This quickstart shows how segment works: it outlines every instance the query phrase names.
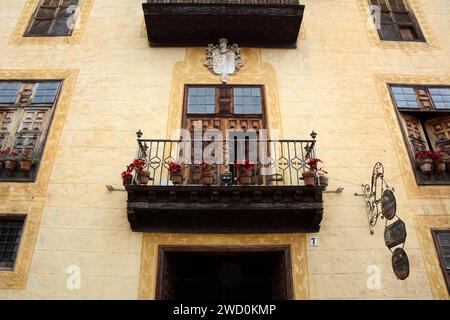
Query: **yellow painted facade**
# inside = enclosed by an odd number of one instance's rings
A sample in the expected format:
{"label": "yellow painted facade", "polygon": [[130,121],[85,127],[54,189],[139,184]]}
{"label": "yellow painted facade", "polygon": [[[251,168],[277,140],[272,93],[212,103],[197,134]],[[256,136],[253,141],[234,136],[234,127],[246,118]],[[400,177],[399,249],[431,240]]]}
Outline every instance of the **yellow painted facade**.
{"label": "yellow painted facade", "polygon": [[[324,194],[325,211],[317,247],[309,247],[309,234],[277,235],[272,234],[224,236],[218,235],[143,234],[131,232],[126,216],[126,192],[107,192],[106,185],[120,186],[120,173],[136,152],[135,132],[140,128],[146,138],[166,138],[181,125],[183,84],[215,84],[220,82],[203,64],[205,48],[150,48],[143,27],[142,0],[84,0],[79,27],[71,37],[23,39],[22,35],[37,2],[33,0],[0,0],[0,80],[17,79],[65,79],[56,109],[36,183],[0,183],[0,215],[27,214],[27,220],[15,268],[13,272],[0,271],[0,299],[153,299],[155,294],[157,246],[170,244],[241,245],[275,244],[291,246],[295,299],[449,299],[430,233],[430,228],[450,228],[450,187],[417,187],[393,104],[388,94],[386,83],[404,83],[450,85],[450,2],[446,0],[409,0],[427,40],[427,44],[393,43],[382,42],[367,25],[367,8],[365,0],[300,0],[306,7],[297,49],[242,48],[243,69],[229,79],[231,84],[260,84],[265,86],[269,130],[280,130],[282,138],[305,139],[313,129],[318,133],[317,153],[326,165],[330,180],[329,191],[343,186],[343,194]],[[391,269],[391,255],[384,245],[383,222],[375,226],[375,235],[370,235],[363,200],[354,196],[371,177],[372,166],[378,161],[384,163],[387,182],[395,188],[399,213],[409,229],[406,247],[411,266],[411,276],[405,281],[397,281]],[[381,269],[381,289],[367,288],[368,269],[373,264]],[[81,273],[81,288],[69,290],[67,283],[71,266],[79,266]]]}

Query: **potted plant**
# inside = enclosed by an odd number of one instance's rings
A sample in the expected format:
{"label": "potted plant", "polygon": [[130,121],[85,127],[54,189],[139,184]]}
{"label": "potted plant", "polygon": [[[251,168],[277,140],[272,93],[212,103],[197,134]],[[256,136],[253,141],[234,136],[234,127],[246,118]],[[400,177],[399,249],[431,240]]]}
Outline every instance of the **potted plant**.
{"label": "potted plant", "polygon": [[322,168],[321,167],[318,171],[319,177],[319,181],[321,186],[328,186],[328,179],[327,174],[329,173]]}
{"label": "potted plant", "polygon": [[213,174],[212,172],[214,168],[214,166],[215,165],[211,164],[205,160],[202,161],[201,172],[201,180],[203,185],[205,186],[209,186],[212,184],[214,175]]}
{"label": "potted plant", "polygon": [[252,163],[247,159],[242,161],[237,161],[235,164],[239,174],[239,183],[242,185],[249,185],[251,184],[253,172],[256,167],[256,164]]}
{"label": "potted plant", "polygon": [[4,168],[5,164],[6,156],[8,154],[8,150],[6,149],[0,149],[0,171]]}
{"label": "potted plant", "polygon": [[445,159],[446,155],[444,152],[440,151],[435,151],[433,154],[432,158],[433,158],[435,165],[435,170],[437,173],[441,173],[445,172],[446,168],[446,166]]}
{"label": "potted plant", "polygon": [[36,164],[37,163],[37,159],[35,158],[34,153],[29,149],[24,150],[19,150],[18,153],[19,159],[20,169],[26,172],[28,172],[31,170],[32,166]]}
{"label": "potted plant", "polygon": [[446,170],[450,172],[450,157],[447,153],[443,158],[443,160],[446,165]]}
{"label": "potted plant", "polygon": [[146,185],[150,179],[150,171],[145,169],[144,168],[146,164],[146,160],[142,158],[139,158],[134,160],[132,164],[130,164],[130,167],[134,169],[136,173],[137,180],[140,185]]}
{"label": "potted plant", "polygon": [[124,186],[131,185],[133,177],[132,174],[132,169],[130,169],[130,166],[127,166],[127,170],[122,172],[121,175],[122,181],[123,179],[123,184]]}
{"label": "potted plant", "polygon": [[6,153],[5,162],[4,160],[5,166],[6,171],[7,169],[8,174],[11,174],[16,170],[18,161],[18,157],[17,152],[16,152],[13,150],[7,149]]}
{"label": "potted plant", "polygon": [[429,151],[420,151],[415,154],[415,157],[417,165],[423,173],[427,173],[427,174],[432,172],[433,156],[433,152]]}
{"label": "potted plant", "polygon": [[180,185],[182,182],[183,178],[183,174],[182,169],[183,171],[184,166],[183,162],[173,162],[169,163],[169,168],[170,178],[173,184],[176,185]]}
{"label": "potted plant", "polygon": [[307,171],[302,172],[303,180],[304,178],[305,185],[310,186],[316,185],[316,179],[318,175],[318,163],[324,163],[319,159],[315,158],[311,158],[307,163],[309,170]]}

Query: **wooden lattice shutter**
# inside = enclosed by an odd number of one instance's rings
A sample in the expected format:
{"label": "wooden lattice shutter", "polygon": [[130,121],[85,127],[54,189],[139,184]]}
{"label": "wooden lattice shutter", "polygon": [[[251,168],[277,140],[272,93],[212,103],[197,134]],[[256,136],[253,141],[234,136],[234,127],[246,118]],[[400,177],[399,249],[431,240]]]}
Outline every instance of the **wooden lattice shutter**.
{"label": "wooden lattice shutter", "polygon": [[0,109],[0,149],[2,149],[6,147],[7,142],[10,138],[11,131],[17,110],[13,109]]}
{"label": "wooden lattice shutter", "polygon": [[416,91],[417,95],[421,108],[426,109],[432,109],[433,107],[432,100],[428,90],[422,89],[417,89]]}
{"label": "wooden lattice shutter", "polygon": [[402,123],[404,127],[408,137],[408,143],[412,152],[414,153],[421,151],[429,150],[428,144],[426,138],[421,121],[416,118],[409,115],[402,114]]}
{"label": "wooden lattice shutter", "polygon": [[433,145],[434,149],[443,151],[450,155],[450,116],[448,117],[442,117],[430,120],[426,122],[426,128],[428,132],[428,135]]}
{"label": "wooden lattice shutter", "polygon": [[47,130],[50,112],[50,108],[30,108],[26,107],[23,112],[22,118],[16,133],[16,138],[14,144],[14,149],[23,149],[36,150],[40,145],[40,143]]}

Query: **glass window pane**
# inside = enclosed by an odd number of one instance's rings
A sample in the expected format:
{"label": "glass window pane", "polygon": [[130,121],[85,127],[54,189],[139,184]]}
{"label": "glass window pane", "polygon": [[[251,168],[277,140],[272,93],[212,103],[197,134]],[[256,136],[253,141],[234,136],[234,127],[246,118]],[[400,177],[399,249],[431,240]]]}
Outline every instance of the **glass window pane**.
{"label": "glass window pane", "polygon": [[450,234],[438,233],[437,235],[438,241],[440,246],[450,246]]}
{"label": "glass window pane", "polygon": [[392,87],[392,90],[394,94],[398,93],[403,94],[403,91],[401,87]]}
{"label": "glass window pane", "polygon": [[408,107],[415,108],[419,108],[418,102],[412,102],[408,101]]}
{"label": "glass window pane", "polygon": [[403,92],[406,94],[414,94],[414,91],[412,87],[403,87]]}
{"label": "glass window pane", "polygon": [[189,96],[193,96],[197,94],[197,88],[189,88],[188,90],[188,94]]}
{"label": "glass window pane", "polygon": [[188,100],[187,113],[215,113],[215,87],[193,87],[188,89]]}
{"label": "glass window pane", "polygon": [[435,105],[436,108],[439,109],[445,109],[447,108],[446,103],[442,102],[436,102]]}
{"label": "glass window pane", "polygon": [[20,87],[20,83],[16,82],[0,82],[0,102],[5,103],[12,103],[16,100],[17,93]]}
{"label": "glass window pane", "polygon": [[260,95],[260,89],[258,88],[253,88],[252,91],[252,96],[259,97]]}
{"label": "glass window pane", "polygon": [[406,100],[406,99],[405,95],[401,94],[395,94],[394,96],[397,101],[401,101]]}

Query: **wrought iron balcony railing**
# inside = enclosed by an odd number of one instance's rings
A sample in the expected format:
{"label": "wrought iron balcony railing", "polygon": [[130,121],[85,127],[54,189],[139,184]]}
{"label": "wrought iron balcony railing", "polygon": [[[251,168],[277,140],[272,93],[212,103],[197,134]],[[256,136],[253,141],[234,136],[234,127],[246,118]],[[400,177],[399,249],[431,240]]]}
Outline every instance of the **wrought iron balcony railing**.
{"label": "wrought iron balcony railing", "polygon": [[[316,133],[312,132],[310,140],[241,139],[219,140],[178,140],[156,139],[143,139],[140,131],[137,140],[138,146],[137,157],[145,160],[144,170],[149,171],[150,177],[149,186],[169,186],[177,184],[171,175],[170,168],[171,163],[177,163],[182,164],[181,174],[182,178],[180,185],[202,185],[202,175],[206,175],[203,167],[207,164],[212,181],[211,185],[237,185],[241,184],[267,186],[292,186],[303,185],[302,173],[309,170],[308,161],[316,157],[315,147],[316,143]],[[135,185],[140,184],[136,176],[131,183]],[[241,183],[245,175],[247,183]],[[316,183],[320,185],[319,178]]]}

